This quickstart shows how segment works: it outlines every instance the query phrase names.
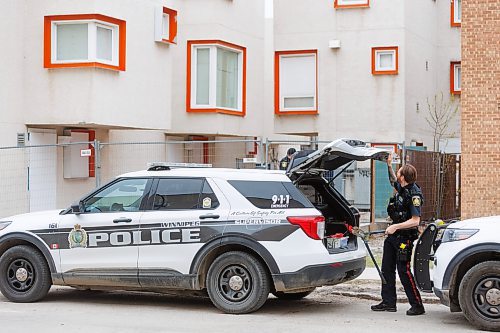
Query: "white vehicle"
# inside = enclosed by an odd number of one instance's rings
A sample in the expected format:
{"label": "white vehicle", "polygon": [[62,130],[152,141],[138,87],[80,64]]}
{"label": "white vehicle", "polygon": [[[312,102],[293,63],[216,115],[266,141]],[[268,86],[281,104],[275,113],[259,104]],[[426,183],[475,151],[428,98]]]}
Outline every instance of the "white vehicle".
{"label": "white vehicle", "polygon": [[[432,224],[427,227],[418,241],[415,250],[414,270],[417,283],[420,289],[425,292],[434,292],[440,299],[442,303],[450,307],[451,312],[463,312],[466,317],[476,328],[493,331],[500,331],[500,216],[494,216],[472,219],[452,223],[442,228]],[[434,266],[432,272],[432,281],[429,272],[429,262],[433,260]]]}
{"label": "white vehicle", "polygon": [[[245,170],[206,168],[172,168],[158,164],[145,171],[125,174],[84,197],[76,204],[65,210],[24,214],[0,219],[0,290],[5,297],[14,302],[33,302],[42,299],[52,285],[64,285],[87,289],[138,290],[160,292],[173,289],[184,290],[206,290],[214,305],[226,313],[247,313],[259,309],[265,302],[270,292],[280,298],[298,299],[306,296],[318,286],[336,284],[356,278],[365,268],[365,246],[356,236],[348,234],[348,227],[359,225],[359,212],[338,193],[323,176],[324,172],[336,169],[354,160],[385,159],[389,153],[353,140],[336,140],[317,152],[298,152],[292,160],[286,175],[283,171]],[[295,186],[291,179],[311,195],[316,206]],[[346,235],[338,239],[329,237],[339,233]]]}

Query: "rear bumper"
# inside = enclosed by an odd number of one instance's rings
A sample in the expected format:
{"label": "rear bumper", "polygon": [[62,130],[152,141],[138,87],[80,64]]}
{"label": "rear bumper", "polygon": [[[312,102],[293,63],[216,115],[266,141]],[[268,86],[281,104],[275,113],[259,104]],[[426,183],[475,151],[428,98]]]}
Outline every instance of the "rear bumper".
{"label": "rear bumper", "polygon": [[290,273],[281,273],[272,275],[276,291],[284,291],[329,285],[334,285],[351,280],[359,276],[364,271],[366,264],[365,257],[348,261],[326,264],[309,266],[305,267],[298,271]]}

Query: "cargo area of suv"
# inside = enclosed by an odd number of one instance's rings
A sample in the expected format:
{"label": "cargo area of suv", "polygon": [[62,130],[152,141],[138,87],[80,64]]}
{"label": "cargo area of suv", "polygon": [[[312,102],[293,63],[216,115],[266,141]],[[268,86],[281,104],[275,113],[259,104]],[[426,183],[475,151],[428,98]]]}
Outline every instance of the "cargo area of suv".
{"label": "cargo area of suv", "polygon": [[358,140],[339,139],[332,142],[319,150],[305,150],[297,152],[292,158],[287,169],[287,174],[294,183],[311,202],[322,214],[325,218],[325,237],[323,242],[330,253],[338,253],[357,249],[357,237],[350,232],[351,227],[359,227],[360,214],[358,209],[350,204],[333,186],[333,180],[337,177],[354,161],[375,160],[386,160],[389,153],[380,149],[368,147],[366,143]]}

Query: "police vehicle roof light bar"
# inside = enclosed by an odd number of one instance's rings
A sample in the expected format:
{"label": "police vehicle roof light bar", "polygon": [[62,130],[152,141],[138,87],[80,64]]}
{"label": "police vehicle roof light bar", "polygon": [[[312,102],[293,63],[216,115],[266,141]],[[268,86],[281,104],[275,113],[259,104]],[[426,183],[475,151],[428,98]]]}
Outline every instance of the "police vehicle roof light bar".
{"label": "police vehicle roof light bar", "polygon": [[167,162],[153,162],[147,164],[148,171],[158,171],[169,170],[173,168],[211,168],[213,164],[195,163],[187,163]]}

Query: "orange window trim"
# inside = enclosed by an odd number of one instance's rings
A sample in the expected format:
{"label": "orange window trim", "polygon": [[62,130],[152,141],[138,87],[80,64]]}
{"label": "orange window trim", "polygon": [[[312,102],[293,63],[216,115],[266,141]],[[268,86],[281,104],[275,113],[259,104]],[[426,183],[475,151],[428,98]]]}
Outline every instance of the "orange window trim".
{"label": "orange window trim", "polygon": [[[386,47],[372,47],[372,75],[396,75],[398,74],[399,64],[399,50],[398,46],[390,46]],[[377,71],[376,68],[376,55],[377,51],[388,51],[386,50],[395,51],[395,70]]]}
{"label": "orange window trim", "polygon": [[[91,151],[91,156],[89,156],[88,164],[89,166],[89,177],[93,178],[94,176],[95,178],[95,149],[93,145],[89,143],[88,149],[92,150]],[[87,133],[89,136],[89,142],[91,142],[95,140],[95,132],[94,130],[76,129],[71,129],[71,132],[82,133]]]}
{"label": "orange window trim", "polygon": [[459,95],[461,94],[461,90],[455,90],[455,65],[460,64],[461,66],[461,61],[453,61],[455,62],[450,62],[450,93],[454,95]]}
{"label": "orange window trim", "polygon": [[176,10],[165,7],[163,7],[163,13],[169,15],[169,38],[168,40],[164,39],[162,39],[162,41],[173,44],[177,44],[175,40],[176,40],[177,32],[177,12]]}
{"label": "orange window trim", "polygon": [[[318,67],[317,50],[291,50],[287,51],[275,51],[275,58],[274,85],[275,89],[274,93],[275,115],[313,115],[318,114]],[[315,108],[312,110],[295,110],[291,111],[281,110],[280,105],[280,84],[279,80],[280,74],[280,55],[293,55],[295,54],[299,55],[304,54],[316,54],[316,95]]]}
{"label": "orange window trim", "polygon": [[[114,70],[125,71],[126,55],[125,57],[126,49],[126,21],[99,14],[77,14],[73,15],[60,15],[44,16],[44,68],[95,67]],[[96,20],[113,24],[118,26],[119,32],[118,66],[97,62],[90,62],[78,63],[80,62],[59,64],[57,63],[52,63],[51,53],[52,47],[52,23],[56,21],[71,21],[74,20]]]}
{"label": "orange window trim", "polygon": [[[247,59],[246,48],[238,45],[219,40],[192,40],[187,42],[187,67],[186,90],[186,112],[191,113],[219,113],[223,114],[240,116],[244,117],[246,114],[246,63]],[[242,50],[243,56],[242,91],[242,111],[229,110],[221,108],[191,108],[191,63],[192,59],[191,54],[192,45],[220,45],[235,49]]]}
{"label": "orange window trim", "polygon": [[461,22],[455,22],[455,15],[454,10],[455,0],[451,0],[450,3],[451,12],[450,17],[450,23],[451,27],[461,27]]}
{"label": "orange window trim", "polygon": [[339,0],[335,0],[334,3],[334,8],[338,9],[351,8],[369,8],[370,6],[370,0],[367,0],[366,4],[357,4],[345,5],[339,4]]}

